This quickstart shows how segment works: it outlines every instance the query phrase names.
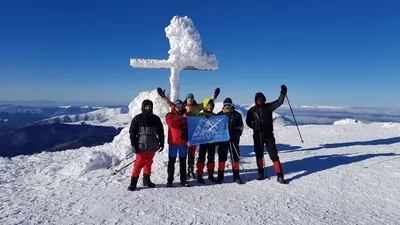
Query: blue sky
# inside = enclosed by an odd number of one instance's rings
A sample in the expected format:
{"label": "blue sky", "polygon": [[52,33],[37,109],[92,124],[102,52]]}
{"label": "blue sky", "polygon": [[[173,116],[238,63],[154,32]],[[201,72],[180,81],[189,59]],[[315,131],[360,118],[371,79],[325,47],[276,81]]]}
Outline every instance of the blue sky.
{"label": "blue sky", "polygon": [[27,1],[2,1],[0,9],[0,100],[29,100],[86,101],[128,104],[140,91],[156,89],[159,85],[169,90],[169,70],[156,70],[134,69],[129,66],[129,58],[144,58],[167,59],[169,46],[164,29],[174,15],[189,16],[194,22],[201,35],[204,50],[213,51],[220,61],[220,70],[216,72],[186,71],[181,72],[181,97],[192,91],[199,100],[212,94],[215,87],[221,87],[221,98],[230,97],[237,103],[252,103],[256,92],[263,91],[270,101],[278,97],[281,83],[288,85],[288,94],[292,104],[382,107],[400,107],[400,88],[400,30],[399,1],[393,1],[346,0],[326,1],[153,1]]}

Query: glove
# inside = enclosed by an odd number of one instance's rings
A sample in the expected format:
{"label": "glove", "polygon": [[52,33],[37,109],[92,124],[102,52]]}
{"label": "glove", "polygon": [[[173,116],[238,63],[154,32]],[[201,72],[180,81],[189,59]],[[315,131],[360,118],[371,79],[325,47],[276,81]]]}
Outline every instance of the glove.
{"label": "glove", "polygon": [[215,99],[219,96],[220,92],[220,88],[216,88],[214,92],[214,97]]}
{"label": "glove", "polygon": [[139,153],[140,152],[139,145],[137,144],[133,144],[132,146],[131,144],[132,150],[134,153]]}
{"label": "glove", "polygon": [[237,133],[236,135],[236,139],[235,140],[239,141],[240,140],[241,134]]}
{"label": "glove", "polygon": [[287,87],[285,85],[281,85],[281,94],[286,95],[287,93]]}
{"label": "glove", "polygon": [[165,89],[163,90],[159,87],[158,86],[157,91],[161,98],[165,98]]}
{"label": "glove", "polygon": [[162,152],[164,149],[164,142],[160,142],[158,152]]}

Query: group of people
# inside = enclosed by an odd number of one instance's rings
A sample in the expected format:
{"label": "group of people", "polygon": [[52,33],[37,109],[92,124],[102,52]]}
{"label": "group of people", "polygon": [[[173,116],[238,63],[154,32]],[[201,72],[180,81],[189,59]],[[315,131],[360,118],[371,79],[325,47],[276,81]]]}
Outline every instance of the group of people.
{"label": "group of people", "polygon": [[[204,99],[203,103],[197,103],[192,93],[187,94],[184,101],[178,100],[171,102],[165,95],[165,91],[158,87],[157,92],[163,100],[172,110],[165,117],[168,128],[168,141],[169,147],[167,173],[167,187],[171,187],[174,179],[176,159],[179,155],[179,164],[180,182],[182,186],[189,186],[188,179],[196,179],[201,184],[205,183],[203,176],[205,166],[207,166],[208,179],[213,183],[222,184],[224,180],[224,171],[229,152],[232,161],[233,181],[239,184],[243,184],[239,174],[240,149],[239,144],[243,129],[242,115],[236,111],[231,98],[226,98],[223,102],[223,110],[214,114],[215,101],[220,93],[220,89],[216,88],[213,97]],[[143,168],[143,185],[149,187],[156,187],[150,178],[153,160],[155,153],[163,151],[165,139],[163,125],[160,118],[153,113],[153,102],[145,99],[142,103],[142,112],[133,118],[129,129],[131,145],[136,156],[128,190],[132,191],[136,189],[140,173]],[[264,146],[265,144],[277,175],[277,182],[286,184],[274,139],[272,112],[283,104],[288,88],[282,84],[279,98],[273,102],[267,103],[264,94],[260,92],[255,94],[255,105],[249,109],[246,119],[246,123],[253,131],[254,148],[258,171],[257,180],[264,180]],[[195,173],[194,165],[197,146],[188,146],[187,116],[200,116],[208,118],[216,115],[225,115],[229,118],[228,127],[230,140],[226,142],[200,144]],[[214,175],[215,167],[215,153],[218,146],[218,166],[217,179]]]}

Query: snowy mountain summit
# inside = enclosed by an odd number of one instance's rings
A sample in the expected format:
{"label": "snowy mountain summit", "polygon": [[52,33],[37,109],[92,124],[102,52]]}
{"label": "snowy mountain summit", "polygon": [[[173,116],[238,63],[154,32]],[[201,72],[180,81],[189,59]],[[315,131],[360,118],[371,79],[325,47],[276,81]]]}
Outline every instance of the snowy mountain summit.
{"label": "snowy mountain summit", "polygon": [[[56,152],[45,152],[30,156],[19,156],[11,158],[0,158],[0,197],[1,205],[0,224],[336,224],[399,224],[400,212],[399,204],[400,156],[397,152],[400,148],[400,123],[375,123],[354,125],[349,122],[341,122],[341,125],[311,125],[299,126],[305,141],[301,144],[296,126],[286,126],[289,120],[274,113],[276,126],[275,135],[280,158],[287,185],[276,182],[276,173],[265,149],[264,153],[266,175],[272,179],[256,180],[257,168],[253,146],[253,131],[246,126],[240,139],[240,177],[246,182],[240,185],[232,181],[232,163],[226,162],[224,183],[216,185],[207,180],[205,184],[200,184],[195,180],[189,180],[190,187],[182,187],[177,183],[166,189],[167,174],[168,146],[160,153],[156,153],[151,173],[151,179],[157,185],[153,188],[143,187],[141,179],[135,192],[128,192],[134,157],[124,160],[118,168],[127,167],[114,175],[105,168],[124,159],[131,151],[128,124],[112,142],[101,146]],[[207,57],[209,65],[216,61],[211,54],[204,55],[199,47],[200,37],[191,20],[186,17],[174,17],[165,33],[177,38],[187,33],[187,38],[181,40],[170,38],[170,59],[166,60],[131,60],[135,67],[148,68],[171,68],[171,99],[179,97],[179,71],[184,68],[207,69],[204,65],[180,61],[171,66],[175,59],[183,60],[186,53],[192,62]],[[165,116],[170,110],[154,90],[140,93],[129,105],[129,114],[131,118],[141,112],[142,101],[146,99],[153,101],[153,110],[162,120],[166,132]],[[247,112],[245,109],[235,105],[244,117]],[[176,170],[175,181],[180,180]],[[217,103],[216,112],[222,103]]]}
{"label": "snowy mountain summit", "polygon": [[[285,126],[275,130],[280,157],[288,184],[284,185],[276,183],[273,166],[266,155],[266,171],[271,180],[256,181],[256,167],[253,149],[252,131],[246,127],[240,143],[240,150],[242,159],[241,176],[243,180],[249,179],[245,184],[239,185],[232,182],[230,162],[226,166],[226,183],[219,185],[200,185],[194,180],[189,181],[191,187],[186,188],[176,184],[171,188],[165,188],[167,175],[168,147],[162,152],[156,155],[152,170],[152,179],[157,185],[152,189],[143,187],[139,181],[138,191],[130,192],[126,191],[132,171],[131,158],[125,161],[129,166],[114,176],[104,168],[120,160],[130,152],[129,129],[128,125],[111,143],[100,146],[51,153],[45,152],[30,156],[19,156],[11,158],[0,158],[0,198],[2,202],[0,224],[56,224],[101,224],[217,224],[221,223],[262,224],[341,224],[345,223],[380,224],[397,224],[400,212],[397,206],[400,199],[398,185],[400,165],[400,156],[395,153],[400,147],[400,123],[372,123],[359,125],[345,124],[340,126],[328,125],[309,125],[300,127],[306,143],[301,147],[296,126]],[[129,105],[131,117],[140,112],[141,103],[145,98],[154,101],[154,112],[165,122],[165,115],[169,110],[155,91],[140,93]]]}

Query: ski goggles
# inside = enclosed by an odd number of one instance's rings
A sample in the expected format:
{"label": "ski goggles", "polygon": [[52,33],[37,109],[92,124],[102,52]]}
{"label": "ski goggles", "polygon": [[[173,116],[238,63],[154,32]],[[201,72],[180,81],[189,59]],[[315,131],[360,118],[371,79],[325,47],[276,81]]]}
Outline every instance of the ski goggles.
{"label": "ski goggles", "polygon": [[232,104],[230,103],[227,103],[223,104],[223,107],[226,108],[231,108],[232,106]]}
{"label": "ski goggles", "polygon": [[183,106],[183,104],[177,103],[179,104],[175,104],[175,108],[182,108]]}

